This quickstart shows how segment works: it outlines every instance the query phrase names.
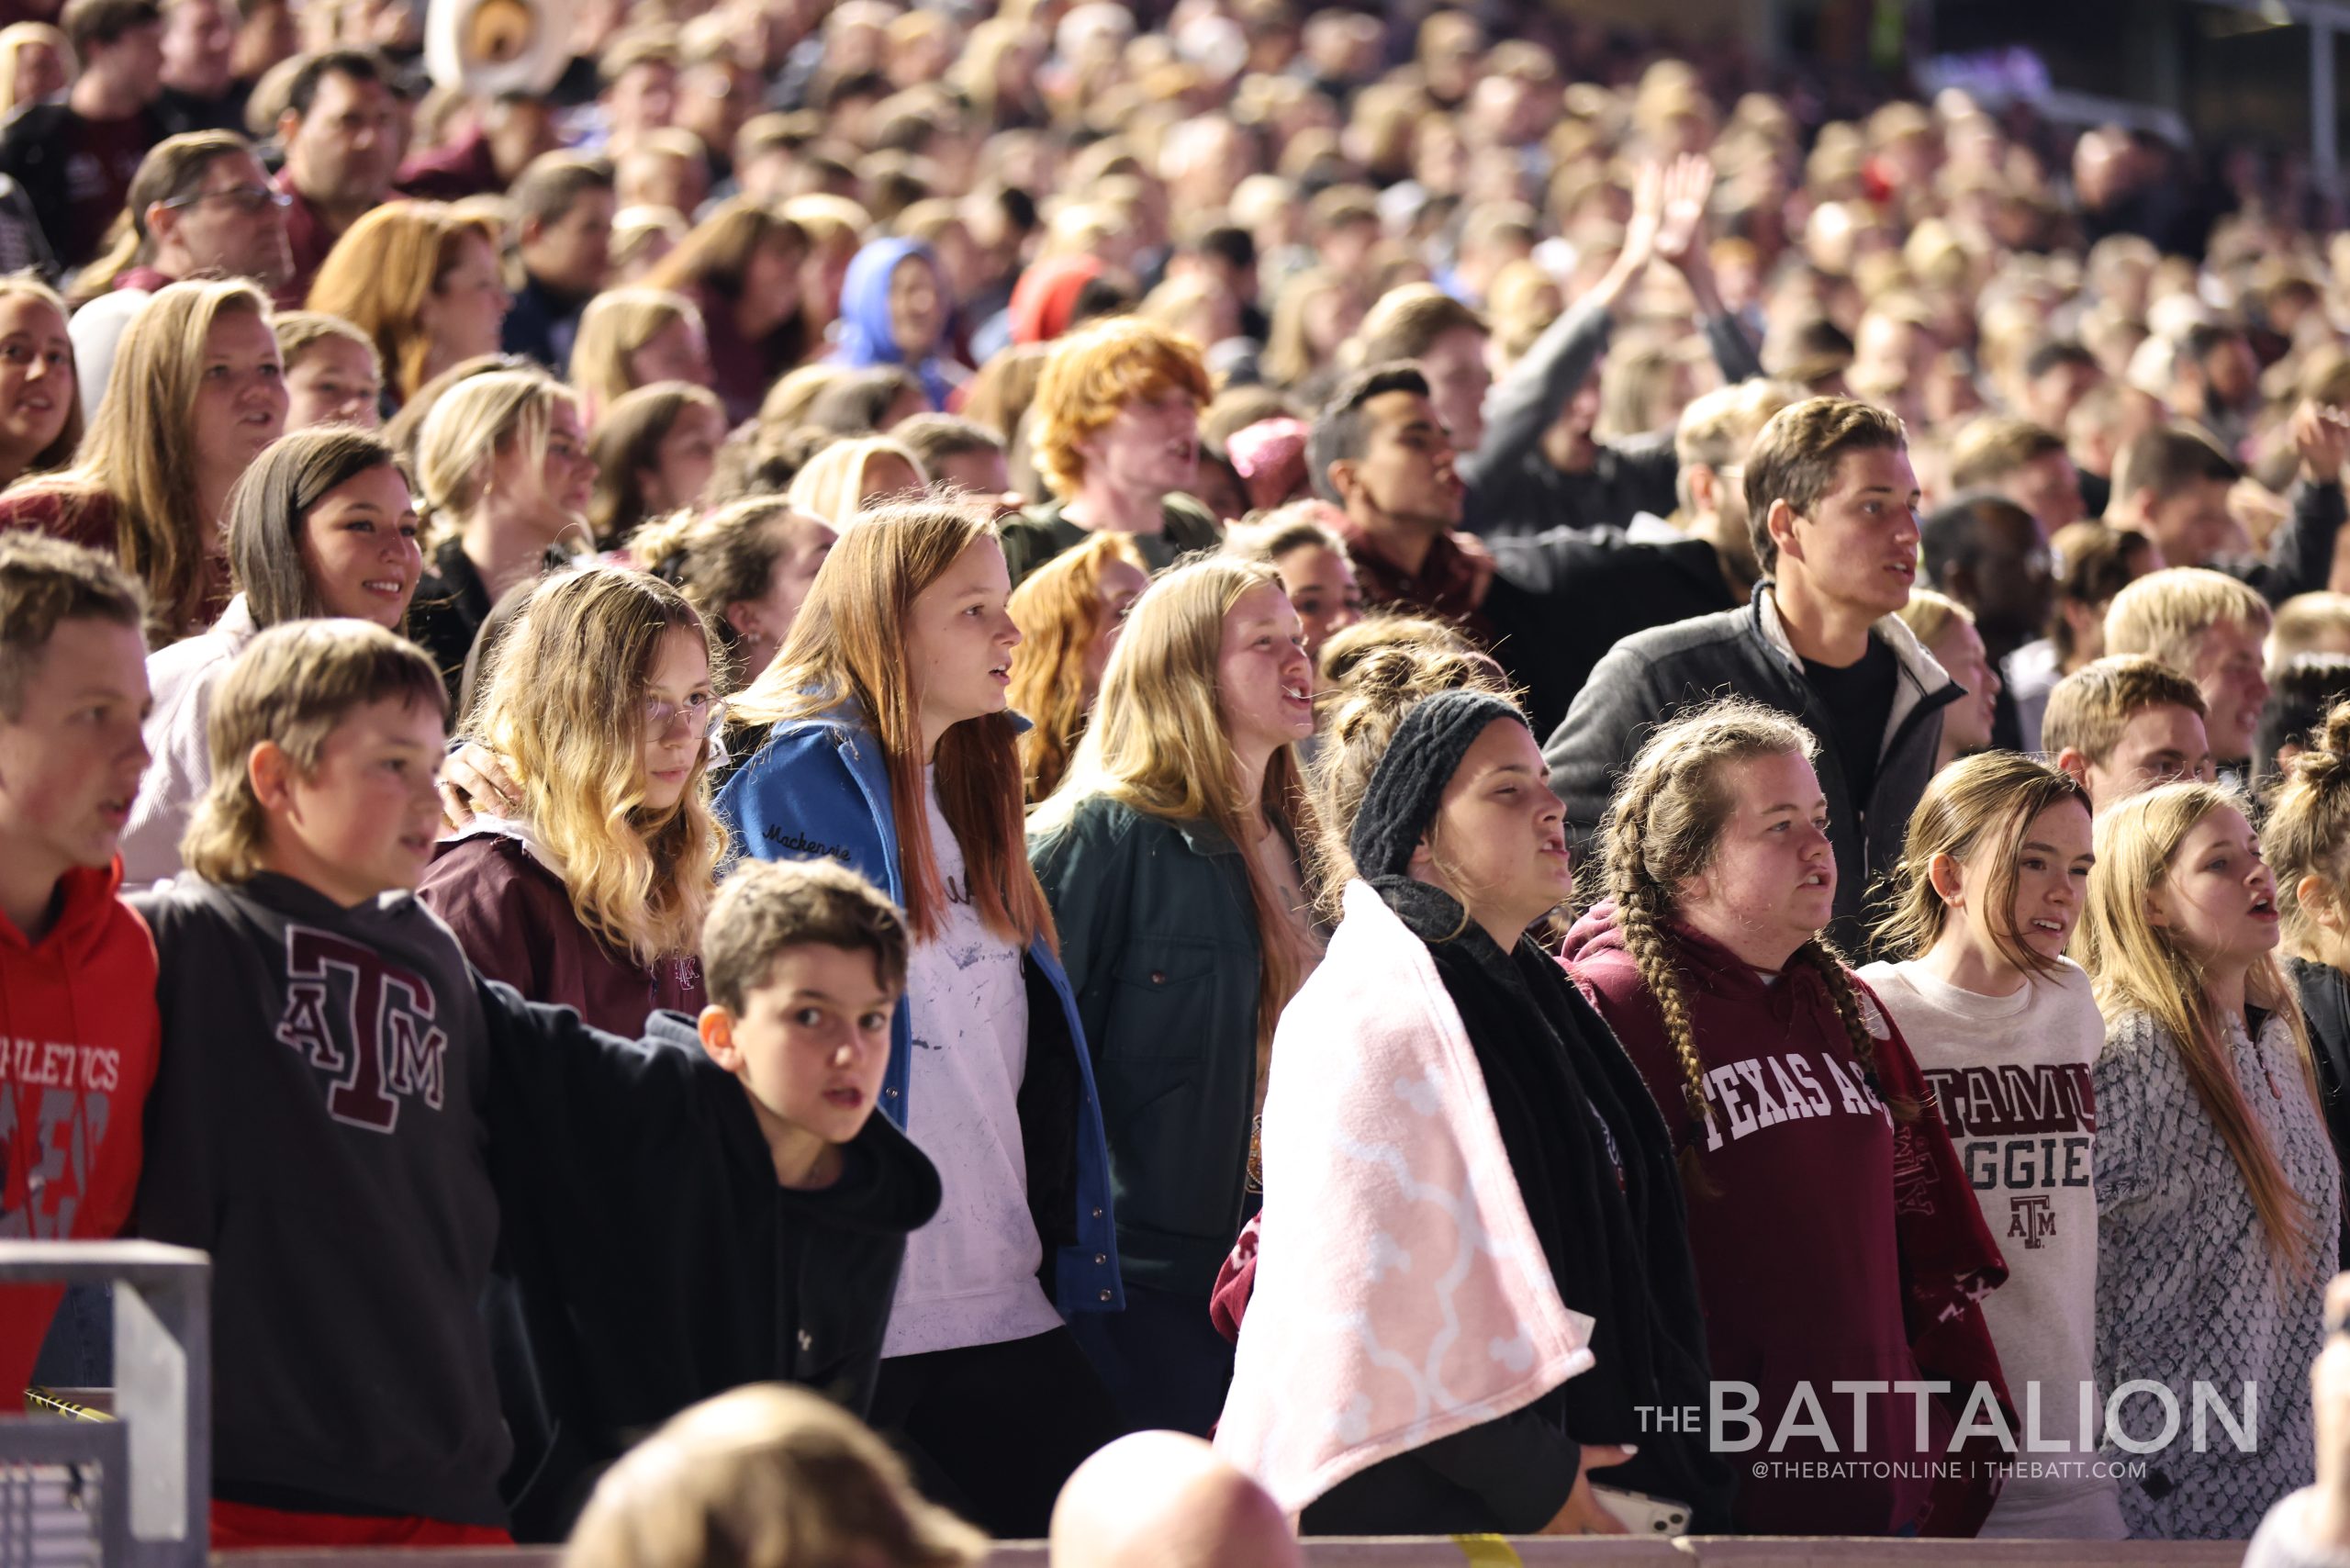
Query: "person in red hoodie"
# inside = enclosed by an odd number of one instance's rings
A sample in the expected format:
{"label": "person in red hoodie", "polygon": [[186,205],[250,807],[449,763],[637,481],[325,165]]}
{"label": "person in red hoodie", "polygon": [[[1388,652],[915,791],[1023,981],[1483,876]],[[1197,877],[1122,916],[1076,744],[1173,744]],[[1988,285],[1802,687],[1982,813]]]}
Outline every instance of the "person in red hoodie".
{"label": "person in red hoodie", "polygon": [[[0,1237],[45,1240],[112,1237],[129,1216],[140,1170],[142,1108],[155,1071],[159,1036],[154,944],[144,924],[116,896],[120,876],[116,846],[149,756],[140,734],[148,705],[142,599],[136,586],[108,559],[40,534],[0,535]],[[57,1287],[0,1289],[0,1410],[16,1405],[28,1383],[61,1293]]]}
{"label": "person in red hoodie", "polygon": [[1996,1466],[2016,1456],[1995,1434],[2019,1431],[1978,1301],[2008,1274],[1910,1052],[1890,1019],[1818,934],[1834,913],[1837,873],[1811,734],[1791,718],[1731,698],[1658,730],[1618,783],[1601,831],[1607,898],[1573,926],[1562,960],[1625,1047],[1675,1132],[1715,1385],[1709,1416],[1715,1449],[1743,1449],[1735,1518],[1741,1533],[1973,1536],[1997,1495]]}

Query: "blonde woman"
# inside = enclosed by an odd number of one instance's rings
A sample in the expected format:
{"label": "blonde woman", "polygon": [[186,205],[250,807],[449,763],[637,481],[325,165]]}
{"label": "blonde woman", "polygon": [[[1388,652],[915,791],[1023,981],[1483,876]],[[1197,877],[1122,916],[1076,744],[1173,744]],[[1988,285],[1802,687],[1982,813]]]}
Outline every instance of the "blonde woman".
{"label": "blonde woman", "polygon": [[655,1009],[698,1014],[707,1000],[699,961],[699,928],[712,901],[724,834],[711,812],[708,744],[720,717],[706,624],[677,589],[642,572],[596,566],[548,579],[532,593],[528,612],[500,649],[469,737],[497,756],[520,793],[514,817],[476,816],[463,834],[442,844],[418,892],[451,926],[476,969],[534,1001],[572,1007],[588,1025],[633,1037]]}
{"label": "blonde woman", "polygon": [[1221,1407],[1232,1351],[1213,1328],[1207,1305],[1221,1265],[1247,1216],[1255,1119],[1260,1108],[1274,1022],[1323,952],[1302,857],[1315,830],[1294,745],[1313,733],[1312,673],[1298,617],[1270,566],[1216,558],[1171,570],[1136,600],[1105,672],[1094,716],[1058,789],[1031,816],[1029,851],[1062,935],[1062,954],[1097,1070],[1120,1210],[1127,1312],[1087,1321],[1079,1331],[1131,1425],[1207,1433]]}
{"label": "blonde woman", "polygon": [[928,476],[911,449],[884,436],[841,439],[820,450],[794,476],[787,497],[794,509],[822,520],[844,532],[860,512],[883,498],[910,499],[927,487]]}
{"label": "blonde woman", "polygon": [[428,524],[428,574],[416,592],[410,635],[435,658],[454,696],[475,639],[500,599],[515,587],[540,577],[551,559],[584,544],[595,470],[573,397],[561,385],[538,372],[491,372],[460,383],[439,400],[420,433],[415,467],[419,509]]}
{"label": "blonde woman", "polygon": [[495,227],[437,202],[399,201],[372,209],[355,222],[323,261],[307,296],[307,309],[343,318],[370,336],[377,350],[386,378],[386,396],[396,407],[448,367],[470,357],[499,351],[502,322],[511,302],[500,273]]}
{"label": "blonde woman", "polygon": [[666,208],[640,204],[620,209],[613,218],[609,251],[613,286],[640,285],[686,235],[688,227],[682,218]]}
{"label": "blonde woman", "polygon": [[872,1423],[916,1450],[969,1500],[973,1519],[1002,1539],[1039,1539],[1068,1474],[1120,1429],[1113,1404],[1064,1320],[1121,1310],[1114,1207],[1089,1052],[1057,950],[1052,913],[1025,854],[1014,732],[1002,678],[1020,634],[1005,609],[1011,584],[993,525],[978,512],[925,503],[878,509],[840,538],[774,663],[730,704],[745,762],[720,790],[720,812],[744,852],[769,859],[831,856],[868,877],[906,911],[912,946],[880,1105],[938,1163],[946,1195],[937,1217],[911,1238],[886,1335]]}
{"label": "blonde woman", "polygon": [[1013,655],[1008,693],[1012,708],[1031,722],[1019,740],[1024,782],[1030,803],[1040,802],[1058,787],[1093,709],[1101,683],[1130,609],[1149,585],[1147,563],[1127,536],[1104,532],[1046,565],[1013,592],[1009,609],[1024,637]]}
{"label": "blonde woman", "polygon": [[[2107,808],[2095,823],[2096,861],[2081,952],[2107,1024],[2093,1077],[2098,1114],[2098,1386],[2109,1394],[2140,1380],[2188,1393],[2209,1385],[2242,1420],[2243,1398],[2258,1398],[2253,1440],[2166,1443],[2121,1480],[2121,1511],[2132,1537],[2218,1540],[2249,1537],[2267,1506],[2311,1479],[2311,1404],[2299,1394],[2323,1340],[2322,1294],[2338,1261],[2342,1173],[2324,1123],[2301,1010],[2276,957],[2280,923],[2277,884],[2236,794],[2200,782],[2169,784]],[[2142,1394],[2119,1402],[2107,1417],[2106,1458],[2125,1461],[2165,1426],[2164,1409]]]}
{"label": "blonde woman", "polygon": [[[1954,1438],[1978,1388],[2005,1394],[1977,1298],[2006,1276],[1959,1159],[1901,1035],[1821,935],[1834,911],[1837,876],[1813,736],[1791,718],[1733,698],[1660,727],[1624,770],[1599,830],[1607,897],[1573,926],[1562,960],[1640,1070],[1677,1141],[1714,1378],[1751,1384],[1772,1428],[1811,1389],[1858,1382],[1865,1391],[1830,1406],[1824,1422],[1786,1436],[1785,1469],[1741,1481],[1733,1514],[1741,1533],[1972,1536],[1988,1512],[1995,1487],[1984,1466],[1928,1462],[2007,1456],[1993,1443]],[[1894,1395],[1894,1383],[1927,1379],[1949,1391],[1921,1402]]]}
{"label": "blonde woman", "polygon": [[610,289],[593,297],[582,313],[569,367],[570,382],[591,425],[628,391],[661,381],[682,381],[699,385],[710,381],[709,348],[701,313],[683,296],[665,290],[639,286]]}
{"label": "blonde woman", "polygon": [[115,555],[146,589],[152,638],[160,646],[211,624],[230,598],[222,519],[229,491],[255,457],[282,433],[288,401],[267,303],[252,286],[239,281],[172,284],[154,294],[122,338],[113,375],[73,467],[18,485],[0,498],[0,528],[33,528]]}

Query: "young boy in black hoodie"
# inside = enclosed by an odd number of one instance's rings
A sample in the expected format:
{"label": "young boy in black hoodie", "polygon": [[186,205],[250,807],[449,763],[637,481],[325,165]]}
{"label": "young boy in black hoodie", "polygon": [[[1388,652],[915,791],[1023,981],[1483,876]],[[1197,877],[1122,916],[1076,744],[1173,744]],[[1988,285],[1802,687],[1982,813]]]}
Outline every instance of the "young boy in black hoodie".
{"label": "young boy in black hoodie", "polygon": [[667,1011],[649,1018],[643,1053],[611,1093],[539,1101],[528,1124],[491,1148],[491,1170],[501,1194],[524,1193],[540,1224],[509,1240],[552,1450],[514,1505],[520,1531],[562,1540],[605,1468],[687,1404],[747,1383],[786,1381],[815,1389],[862,1417],[868,1411],[906,1235],[934,1215],[941,1193],[934,1168],[890,1118],[873,1114],[890,1051],[890,1020],[905,984],[908,939],[901,913],[862,876],[830,862],[749,862],[729,879],[703,925],[702,958],[711,1002],[696,1020]]}
{"label": "young boy in black hoodie", "polygon": [[[835,1168],[770,1129],[756,1075],[744,1088],[687,1033],[634,1043],[602,1035],[473,973],[449,931],[409,894],[432,853],[446,698],[431,659],[392,633],[352,621],[284,625],[260,635],[220,685],[208,727],[214,781],[190,825],[178,881],[136,902],[157,936],[165,1056],[151,1102],[137,1222],[143,1236],[207,1249],[214,1260],[214,1545],[464,1545],[504,1540],[509,1512],[497,1484],[511,1451],[481,1306],[501,1238],[530,1322],[548,1328],[531,1358],[548,1372],[547,1403],[591,1462],[692,1401],[750,1377],[858,1384],[834,1325],[852,1320],[878,1344],[904,1234],[936,1204],[935,1174],[883,1117],[847,1127],[834,1187],[854,1226],[811,1223],[833,1193],[784,1187]],[[837,1112],[878,1068],[825,1080],[814,1098]]]}

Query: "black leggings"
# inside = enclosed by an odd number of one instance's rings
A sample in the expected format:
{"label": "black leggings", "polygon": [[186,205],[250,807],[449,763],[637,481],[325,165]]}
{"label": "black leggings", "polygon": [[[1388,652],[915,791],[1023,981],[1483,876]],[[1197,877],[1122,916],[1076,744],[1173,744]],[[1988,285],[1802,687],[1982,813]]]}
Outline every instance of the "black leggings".
{"label": "black leggings", "polygon": [[1122,1433],[1113,1402],[1071,1333],[1065,1327],[1020,1340],[887,1359],[880,1363],[870,1423],[906,1455],[925,1495],[1002,1540],[1036,1540],[1046,1536],[1053,1505],[1062,1484],[1079,1463]]}

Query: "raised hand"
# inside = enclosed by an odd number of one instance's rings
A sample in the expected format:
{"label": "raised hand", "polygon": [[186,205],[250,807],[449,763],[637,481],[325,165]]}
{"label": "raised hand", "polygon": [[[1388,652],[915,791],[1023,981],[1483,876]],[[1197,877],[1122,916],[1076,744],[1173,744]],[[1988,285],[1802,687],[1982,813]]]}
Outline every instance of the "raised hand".
{"label": "raised hand", "polygon": [[2340,483],[2345,461],[2350,461],[2350,412],[2337,407],[2304,400],[2296,410],[2291,422],[2292,440],[2300,460],[2302,476],[2311,483]]}
{"label": "raised hand", "polygon": [[1656,256],[1684,270],[1693,257],[1703,261],[1707,238],[1706,215],[1716,174],[1709,160],[1700,155],[1679,155],[1662,172],[1659,186],[1660,217],[1654,246]]}

